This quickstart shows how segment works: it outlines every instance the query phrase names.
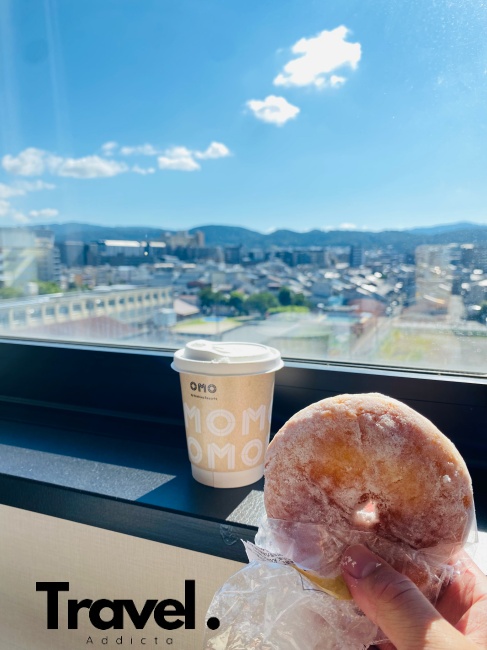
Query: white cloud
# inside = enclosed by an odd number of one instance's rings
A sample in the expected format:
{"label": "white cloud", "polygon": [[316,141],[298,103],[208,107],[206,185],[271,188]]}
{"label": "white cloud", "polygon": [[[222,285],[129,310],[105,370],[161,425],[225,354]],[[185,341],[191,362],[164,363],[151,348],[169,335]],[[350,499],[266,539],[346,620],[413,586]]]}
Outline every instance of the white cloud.
{"label": "white cloud", "polygon": [[168,156],[173,157],[180,157],[193,156],[193,151],[183,146],[175,146],[165,150],[163,153]]}
{"label": "white cloud", "polygon": [[339,87],[343,85],[346,81],[346,78],[344,77],[339,76],[335,75],[331,75],[329,81],[330,85],[333,87]]}
{"label": "white cloud", "polygon": [[272,123],[280,126],[284,125],[287,121],[296,117],[300,111],[298,107],[291,104],[283,97],[271,95],[262,100],[249,100],[246,104],[250,109],[254,113],[255,117],[265,122]]}
{"label": "white cloud", "polygon": [[11,206],[9,202],[5,200],[1,199],[0,200],[0,217],[6,216],[10,213],[11,209]]}
{"label": "white cloud", "polygon": [[[9,154],[5,155],[2,160],[2,166],[8,172],[16,175],[25,176],[38,176],[48,172],[55,174],[63,161],[62,158],[46,151],[34,148],[27,148],[16,157]],[[34,189],[47,189],[45,185],[41,186],[37,185]],[[26,191],[33,191],[31,189]]]}
{"label": "white cloud", "polygon": [[29,212],[29,216],[36,218],[51,218],[56,217],[59,213],[60,212],[56,209],[46,208],[45,209],[37,210],[33,210]]}
{"label": "white cloud", "polygon": [[[5,170],[10,173],[23,176],[37,176],[48,172],[54,175],[78,178],[110,177],[128,171],[128,167],[123,163],[112,160],[107,160],[96,155],[79,158],[63,158],[42,150],[32,148],[28,148],[15,157],[10,155],[3,156],[2,163]],[[54,188],[54,186],[39,180],[24,186],[25,191],[31,191]]]}
{"label": "white cloud", "polygon": [[26,181],[20,180],[21,181],[16,181],[14,187],[19,189],[24,192],[31,192],[45,190],[52,190],[56,187],[54,184],[45,182],[41,180],[30,181]]}
{"label": "white cloud", "polygon": [[195,159],[201,160],[210,159],[216,159],[230,156],[231,152],[225,144],[213,141],[205,151],[191,150],[185,147],[179,146],[173,147],[165,150],[162,155],[158,157],[159,168],[164,170],[166,169],[182,171],[196,171],[201,168],[200,164]]}
{"label": "white cloud", "polygon": [[33,182],[27,181],[17,181],[12,185],[8,185],[0,182],[0,199],[6,199],[17,196],[23,196],[29,192],[39,191],[46,189],[54,189],[55,185],[43,182],[43,181],[38,180]]}
{"label": "white cloud", "polygon": [[0,199],[7,199],[16,196],[20,196],[25,194],[25,191],[19,188],[14,187],[1,183],[0,184]]}
{"label": "white cloud", "polygon": [[101,148],[102,152],[105,156],[112,156],[117,148],[118,148],[118,143],[114,141],[110,141],[108,142],[103,144]]}
{"label": "white cloud", "polygon": [[141,175],[146,175],[155,173],[156,169],[151,167],[149,168],[142,168],[137,165],[136,165],[131,168],[131,171]]}
{"label": "white cloud", "polygon": [[[152,144],[145,144],[132,147],[121,147],[115,142],[107,142],[100,147],[105,157],[91,155],[79,158],[64,158],[44,150],[31,147],[22,151],[16,156],[8,154],[2,157],[2,166],[9,173],[19,176],[40,176],[47,173],[56,176],[84,179],[111,177],[128,172],[146,175],[155,173],[155,167],[129,166],[124,162],[113,157],[117,151],[124,156],[134,155],[157,156],[159,169],[168,169],[184,171],[200,170],[200,165],[195,159],[215,159],[231,155],[227,146],[218,142],[213,142],[203,151],[195,151],[180,146],[162,150],[156,149]],[[28,192],[46,189],[54,189],[55,185],[39,180],[33,181],[18,181],[10,185],[0,183],[0,198],[9,198],[13,196],[19,196]]]}
{"label": "white cloud", "polygon": [[160,169],[165,170],[190,171],[196,171],[200,169],[200,165],[191,157],[187,158],[175,158],[164,156],[158,157],[158,164]]}
{"label": "white cloud", "polygon": [[[0,199],[0,218],[4,217],[8,217],[15,222],[21,224],[25,224],[30,223],[31,219],[23,213],[15,208],[7,201]],[[44,209],[46,210],[34,211],[29,212],[31,216],[48,217],[54,216],[53,211],[58,215],[58,210]]]}
{"label": "white cloud", "polygon": [[13,211],[12,211],[10,215],[15,222],[22,224],[30,223],[30,219],[26,215],[19,211],[15,210]]}
{"label": "white cloud", "polygon": [[[153,156],[160,155],[165,169],[177,169],[181,164],[181,169],[185,171],[199,169],[200,166],[196,163],[194,159],[214,159],[231,156],[231,152],[225,144],[213,141],[205,151],[191,150],[185,147],[174,147],[164,150],[158,149],[154,145],[147,143],[142,145],[130,146],[125,146],[120,148],[120,154],[124,156],[136,155],[143,156]],[[141,174],[140,167],[134,166],[131,170]]]}
{"label": "white cloud", "polygon": [[300,55],[287,63],[280,74],[274,80],[274,84],[278,86],[297,86],[301,87],[312,85],[321,88],[328,85],[337,86],[341,85],[345,82],[345,78],[331,74],[341,67],[348,66],[355,70],[361,58],[361,46],[359,42],[354,43],[348,42],[346,39],[350,32],[346,27],[342,25],[330,31],[324,30],[315,37],[299,39],[292,47],[293,54]]}
{"label": "white cloud", "polygon": [[[54,189],[55,185],[44,182],[40,180],[32,181],[25,181],[17,181],[11,186],[0,182],[0,217],[8,216],[18,223],[27,223],[30,221],[28,217],[14,208],[7,199],[20,196],[24,196],[28,193],[48,189]],[[46,209],[38,211],[31,211],[31,216],[51,217],[57,215],[59,211],[52,209]]]}
{"label": "white cloud", "polygon": [[162,153],[161,151],[156,149],[153,145],[147,143],[142,145],[132,146],[133,147],[127,146],[121,147],[120,151],[121,155],[127,156],[132,155],[137,155],[154,156]]}
{"label": "white cloud", "polygon": [[196,171],[200,169],[200,165],[194,160],[192,151],[184,147],[173,147],[166,150],[163,156],[159,156],[158,159],[159,168],[165,170],[190,171]]}
{"label": "white cloud", "polygon": [[343,222],[345,223],[340,224],[339,229],[342,230],[353,230],[357,229],[357,225],[352,223],[347,222]]}
{"label": "white cloud", "polygon": [[2,157],[2,166],[7,172],[24,176],[34,176],[43,174],[46,168],[46,152],[32,147],[24,150],[16,157],[15,157],[8,154]]}
{"label": "white cloud", "polygon": [[231,156],[230,150],[222,143],[216,142],[212,142],[204,152],[196,151],[194,152],[194,156],[199,159],[214,159]]}
{"label": "white cloud", "polygon": [[94,155],[76,159],[72,158],[64,159],[56,171],[59,176],[77,178],[89,178],[112,177],[128,171],[128,167],[125,163],[121,163],[114,160],[107,160]]}

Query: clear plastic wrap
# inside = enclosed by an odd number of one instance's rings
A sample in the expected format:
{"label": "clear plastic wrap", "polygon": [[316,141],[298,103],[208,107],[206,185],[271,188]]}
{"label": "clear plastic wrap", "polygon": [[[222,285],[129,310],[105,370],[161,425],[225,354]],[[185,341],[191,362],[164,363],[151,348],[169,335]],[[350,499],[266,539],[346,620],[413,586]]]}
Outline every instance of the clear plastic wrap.
{"label": "clear plastic wrap", "polygon": [[[379,629],[365,617],[352,600],[344,599],[340,563],[347,546],[358,543],[364,544],[414,581],[431,602],[435,603],[443,587],[463,571],[462,561],[455,559],[461,545],[449,544],[415,551],[407,545],[381,538],[372,532],[348,529],[329,531],[322,525],[284,521],[264,518],[255,539],[255,545],[245,543],[250,563],[230,578],[214,597],[207,614],[207,620],[212,617],[219,619],[219,627],[215,631],[207,630],[203,646],[204,650],[317,650],[362,650],[386,640]],[[469,547],[477,542],[477,528],[474,516],[464,537]],[[303,574],[309,572],[310,579]]]}

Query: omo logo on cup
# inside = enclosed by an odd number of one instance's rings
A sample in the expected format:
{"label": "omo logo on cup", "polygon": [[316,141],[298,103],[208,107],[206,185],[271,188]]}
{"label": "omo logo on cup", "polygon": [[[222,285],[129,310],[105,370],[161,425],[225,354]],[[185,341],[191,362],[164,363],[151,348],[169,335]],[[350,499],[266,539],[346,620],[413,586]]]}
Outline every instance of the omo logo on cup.
{"label": "omo logo on cup", "polygon": [[[183,406],[189,456],[192,465],[211,472],[229,472],[249,470],[263,464],[264,453],[268,440],[270,425],[274,378],[274,373],[260,375],[214,378],[216,390],[211,395],[212,399],[202,399],[200,393],[191,390],[191,383],[182,382]],[[205,383],[199,378],[194,378],[194,384]]]}
{"label": "omo logo on cup", "polygon": [[205,393],[207,392],[211,394],[213,394],[216,392],[217,388],[214,383],[205,384],[207,383],[198,383],[194,381],[190,381],[190,386],[191,390]]}
{"label": "omo logo on cup", "polygon": [[[269,431],[271,411],[270,405],[262,404],[256,409],[250,407],[243,409],[239,423],[234,413],[226,409],[213,409],[205,412],[203,423],[201,409],[196,406],[190,407],[185,401],[183,405],[186,429],[188,433],[187,442],[190,459],[193,464],[212,470],[229,471],[236,470],[237,461],[248,468],[254,467],[263,461],[264,447]],[[235,435],[240,433],[240,437],[247,438],[242,447]],[[231,438],[224,443],[220,440],[212,440],[210,436],[214,436],[218,439]],[[196,436],[203,433],[203,427],[206,427],[206,435]],[[258,427],[252,427],[250,423],[256,423]],[[249,439],[251,433],[258,436]],[[238,451],[240,458],[235,457]],[[190,431],[195,434],[190,436]]]}
{"label": "omo logo on cup", "polygon": [[194,478],[203,483],[217,487],[236,487],[256,482],[263,474],[264,453],[268,442],[270,426],[275,372],[283,365],[278,351],[265,345],[242,343],[215,343],[207,341],[194,341],[175,353],[173,368],[180,372],[184,414],[188,448]]}

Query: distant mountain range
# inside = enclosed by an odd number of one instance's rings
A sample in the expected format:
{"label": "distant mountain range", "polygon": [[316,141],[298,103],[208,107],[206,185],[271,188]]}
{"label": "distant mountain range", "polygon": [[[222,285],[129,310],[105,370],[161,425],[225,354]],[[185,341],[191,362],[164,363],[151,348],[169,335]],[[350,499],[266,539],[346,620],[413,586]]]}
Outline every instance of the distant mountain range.
{"label": "distant mountain range", "polygon": [[455,223],[433,226],[428,227],[428,226],[409,229],[408,232],[416,234],[439,234],[448,232],[452,232],[460,230],[471,229],[482,229],[487,227],[487,225],[485,225],[469,222],[457,222]]}
{"label": "distant mountain range", "polygon": [[[377,232],[353,230],[342,230],[298,232],[282,229],[266,234],[240,227],[220,225],[209,225],[191,229],[190,234],[201,230],[205,235],[206,246],[242,245],[249,248],[256,247],[268,248],[272,246],[284,247],[293,246],[340,246],[361,245],[367,248],[392,246],[401,251],[411,251],[420,244],[476,243],[487,242],[487,225],[464,222],[449,224],[405,230],[386,230]],[[162,228],[137,226],[127,227],[111,227],[72,222],[63,224],[46,224],[55,234],[56,242],[61,243],[69,240],[88,242],[101,239],[134,240],[151,240],[159,238],[165,232],[175,232]]]}

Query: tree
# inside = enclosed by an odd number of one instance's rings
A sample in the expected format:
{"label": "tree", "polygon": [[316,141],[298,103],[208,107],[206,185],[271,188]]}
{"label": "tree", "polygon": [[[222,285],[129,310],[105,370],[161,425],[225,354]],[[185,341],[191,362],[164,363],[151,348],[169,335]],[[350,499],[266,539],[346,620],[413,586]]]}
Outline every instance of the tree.
{"label": "tree", "polygon": [[200,290],[199,295],[200,304],[204,308],[211,308],[214,303],[214,293],[210,287],[205,287]]}
{"label": "tree", "polygon": [[8,299],[17,298],[23,296],[23,292],[19,289],[12,287],[1,287],[0,290],[0,299]]}
{"label": "tree", "polygon": [[296,293],[293,295],[293,299],[292,304],[296,306],[302,306],[309,307],[309,303],[304,294],[300,293]]}
{"label": "tree", "polygon": [[38,287],[38,291],[40,295],[50,294],[55,293],[60,293],[61,289],[60,285],[54,282],[50,281],[38,281],[37,283]]}
{"label": "tree", "polygon": [[292,306],[309,307],[309,303],[305,297],[303,293],[296,293],[284,285],[280,290],[278,296],[279,302],[281,306],[285,307]]}
{"label": "tree", "polygon": [[245,308],[245,296],[242,292],[232,291],[230,295],[228,302],[229,306],[233,308],[239,314],[245,313],[246,309]]}
{"label": "tree", "polygon": [[249,296],[246,302],[246,307],[251,311],[257,311],[263,316],[269,309],[277,307],[279,304],[277,299],[272,293],[268,292],[259,292],[261,293],[256,293]]}
{"label": "tree", "polygon": [[293,293],[287,286],[283,286],[279,291],[278,296],[279,303],[283,306],[288,306],[292,304],[293,304]]}
{"label": "tree", "polygon": [[199,297],[201,306],[205,309],[211,309],[214,305],[218,305],[225,304],[226,300],[224,294],[221,292],[215,292],[209,287],[205,287],[200,290]]}

